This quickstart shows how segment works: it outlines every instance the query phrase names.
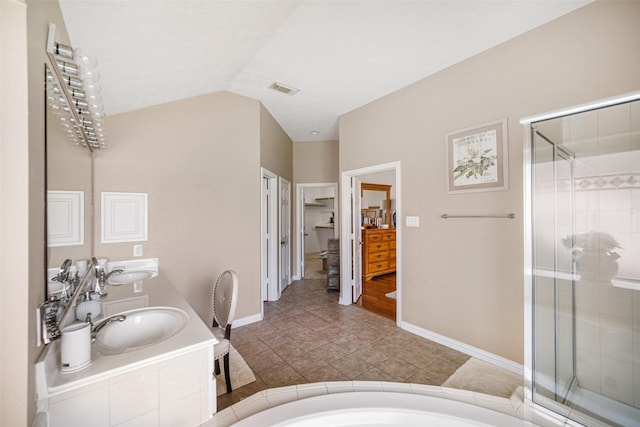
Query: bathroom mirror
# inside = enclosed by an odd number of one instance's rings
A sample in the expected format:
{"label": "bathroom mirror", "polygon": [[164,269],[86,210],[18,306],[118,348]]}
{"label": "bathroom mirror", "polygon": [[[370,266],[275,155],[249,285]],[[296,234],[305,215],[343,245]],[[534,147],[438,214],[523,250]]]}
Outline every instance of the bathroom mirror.
{"label": "bathroom mirror", "polygon": [[[59,268],[65,259],[71,259],[74,265],[79,260],[91,259],[93,244],[93,193],[93,154],[88,147],[73,144],[67,136],[59,120],[58,108],[49,97],[55,96],[50,87],[54,83],[45,77],[45,130],[47,210],[47,245],[46,250],[47,268]],[[48,296],[55,295],[60,285],[46,280]],[[45,65],[45,76],[47,75],[47,65]]]}
{"label": "bathroom mirror", "polygon": [[361,183],[361,191],[362,207],[361,205],[362,214],[367,218],[382,218],[382,224],[390,224],[391,201],[390,196],[390,192],[391,186],[382,184]]}

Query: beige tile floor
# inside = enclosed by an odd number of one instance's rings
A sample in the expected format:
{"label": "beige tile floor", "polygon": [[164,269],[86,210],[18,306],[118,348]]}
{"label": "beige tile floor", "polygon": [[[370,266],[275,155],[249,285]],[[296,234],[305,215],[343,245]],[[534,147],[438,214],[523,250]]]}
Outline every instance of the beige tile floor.
{"label": "beige tile floor", "polygon": [[305,255],[305,275],[304,279],[326,279],[327,275],[327,271],[323,269],[323,265],[322,260],[319,256],[319,253],[309,253]]}
{"label": "beige tile floor", "polygon": [[305,383],[354,380],[404,382],[417,384],[440,385],[469,359],[467,355],[400,329],[390,320],[374,314],[354,305],[346,306],[338,304],[338,292],[326,290],[326,280],[318,279],[298,280],[288,287],[278,301],[265,303],[265,317],[263,321],[234,329],[230,340],[256,375],[255,382],[218,397],[218,411],[223,409],[257,392],[272,388]]}

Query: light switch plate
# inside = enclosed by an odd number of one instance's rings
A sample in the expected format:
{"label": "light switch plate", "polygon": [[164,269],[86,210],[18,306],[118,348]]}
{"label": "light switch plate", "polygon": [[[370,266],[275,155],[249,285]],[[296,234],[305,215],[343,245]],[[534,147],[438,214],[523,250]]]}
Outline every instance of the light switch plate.
{"label": "light switch plate", "polygon": [[133,256],[135,257],[139,257],[143,255],[143,246],[141,245],[134,245],[133,248]]}
{"label": "light switch plate", "polygon": [[420,223],[419,218],[419,216],[406,216],[406,227],[419,227]]}

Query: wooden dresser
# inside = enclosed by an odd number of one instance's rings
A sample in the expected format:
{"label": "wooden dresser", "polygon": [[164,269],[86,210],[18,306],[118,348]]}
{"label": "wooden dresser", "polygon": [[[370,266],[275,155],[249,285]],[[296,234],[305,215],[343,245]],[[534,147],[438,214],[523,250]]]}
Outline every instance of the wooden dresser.
{"label": "wooden dresser", "polygon": [[362,230],[362,239],[363,243],[362,258],[362,267],[364,280],[369,280],[375,276],[395,272],[396,268],[396,232],[393,227],[388,229],[366,229]]}

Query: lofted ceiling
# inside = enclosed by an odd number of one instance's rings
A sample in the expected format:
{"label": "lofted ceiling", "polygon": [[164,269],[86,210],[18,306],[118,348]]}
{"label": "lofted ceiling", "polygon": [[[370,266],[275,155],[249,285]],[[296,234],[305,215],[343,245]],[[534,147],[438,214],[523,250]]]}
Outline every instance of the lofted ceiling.
{"label": "lofted ceiling", "polygon": [[[454,0],[442,1],[362,0],[340,1],[318,0],[241,0],[229,1],[207,0],[59,0],[71,43],[97,58],[105,113],[112,115],[172,101],[219,91],[227,91],[260,100],[293,141],[329,140],[338,138],[338,119],[341,115],[583,6],[591,0]],[[269,88],[275,82],[298,89],[296,94],[286,94]]]}

